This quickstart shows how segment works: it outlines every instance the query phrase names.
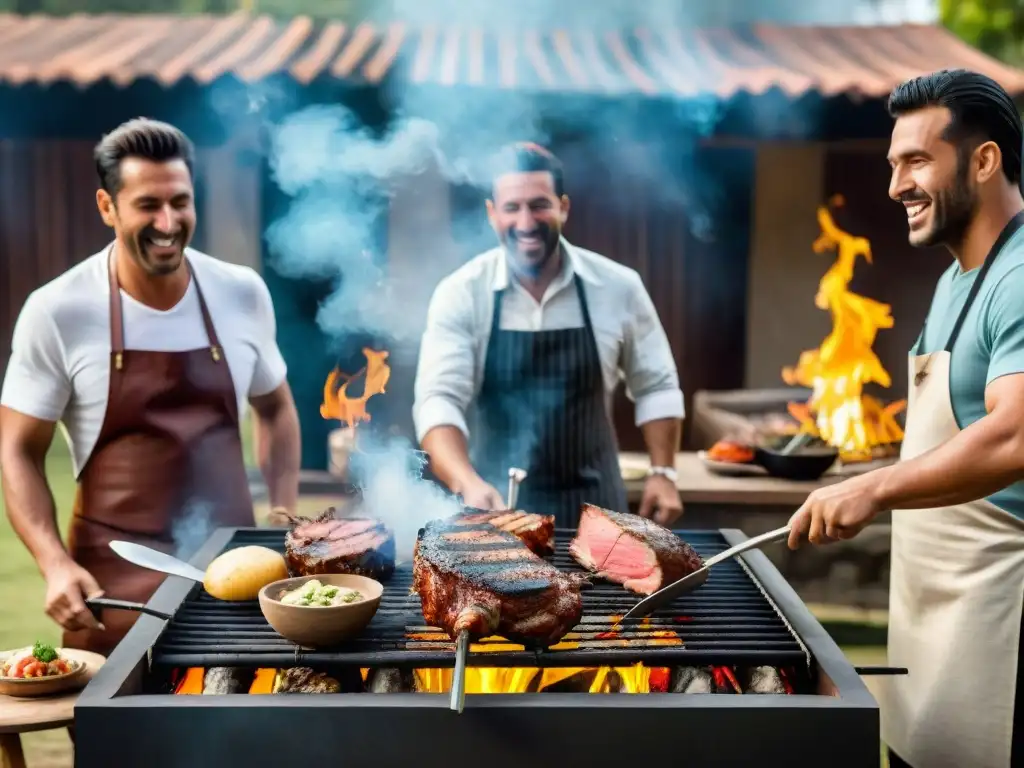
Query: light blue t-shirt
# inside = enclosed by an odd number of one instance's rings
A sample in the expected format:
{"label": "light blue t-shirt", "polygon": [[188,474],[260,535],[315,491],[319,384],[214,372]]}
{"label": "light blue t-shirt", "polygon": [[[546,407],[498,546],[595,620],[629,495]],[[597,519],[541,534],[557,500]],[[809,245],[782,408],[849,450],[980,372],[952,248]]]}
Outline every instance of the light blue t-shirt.
{"label": "light blue t-shirt", "polygon": [[[950,389],[953,410],[960,429],[964,428],[986,415],[985,387],[998,377],[1024,372],[1024,228],[1020,228],[1007,242],[991,266],[965,319],[951,356]],[[939,279],[927,318],[924,339],[918,353],[927,354],[945,347],[980,267],[963,273],[956,260]],[[1019,482],[989,497],[994,504],[1016,516],[1024,519],[1024,482]],[[918,351],[916,343],[911,353]]]}

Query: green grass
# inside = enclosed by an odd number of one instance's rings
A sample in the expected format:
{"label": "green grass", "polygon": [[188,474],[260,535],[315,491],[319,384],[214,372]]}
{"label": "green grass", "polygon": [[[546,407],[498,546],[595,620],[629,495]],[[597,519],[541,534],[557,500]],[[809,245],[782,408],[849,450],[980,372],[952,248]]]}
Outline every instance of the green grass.
{"label": "green grass", "polygon": [[[60,640],[60,630],[43,612],[45,585],[32,558],[11,527],[0,498],[0,564],[0,650],[29,645],[37,639],[54,643]],[[47,474],[56,502],[62,535],[66,536],[75,490],[69,451],[59,432],[47,458]],[[34,768],[68,768],[73,764],[70,743],[65,731],[48,731],[39,733],[26,734],[22,737],[28,765]],[[885,647],[852,645],[843,649],[854,664],[885,664]],[[827,625],[839,642],[863,643],[877,640],[877,634],[858,635],[853,625],[830,621]],[[247,423],[243,428],[243,443],[247,464],[253,464],[251,430]],[[322,499],[309,499],[299,506],[302,512],[322,508]],[[267,511],[261,507],[256,510],[258,516]],[[882,768],[888,768],[883,754]],[[865,678],[870,688],[873,679]]]}

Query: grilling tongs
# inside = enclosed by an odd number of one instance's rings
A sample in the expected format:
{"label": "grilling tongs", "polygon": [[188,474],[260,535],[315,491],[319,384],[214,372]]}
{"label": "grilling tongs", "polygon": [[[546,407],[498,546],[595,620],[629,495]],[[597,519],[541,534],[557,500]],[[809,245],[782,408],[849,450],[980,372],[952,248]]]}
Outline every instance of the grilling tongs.
{"label": "grilling tongs", "polygon": [[646,617],[660,608],[665,607],[678,597],[695,589],[705,583],[709,575],[711,567],[731,559],[745,551],[788,538],[790,530],[788,525],[749,539],[714,556],[706,561],[702,568],[672,583],[642,600],[623,616],[623,620]]}

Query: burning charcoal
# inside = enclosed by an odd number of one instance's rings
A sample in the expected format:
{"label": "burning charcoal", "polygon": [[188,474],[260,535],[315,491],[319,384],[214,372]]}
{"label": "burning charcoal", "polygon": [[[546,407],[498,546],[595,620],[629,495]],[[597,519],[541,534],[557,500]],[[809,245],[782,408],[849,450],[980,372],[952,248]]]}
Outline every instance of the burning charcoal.
{"label": "burning charcoal", "polygon": [[670,678],[669,691],[675,693],[715,693],[717,689],[711,667],[678,667],[673,669]]}
{"label": "burning charcoal", "polygon": [[310,668],[304,667],[298,667],[285,670],[280,677],[279,684],[274,693],[338,693],[341,689],[340,683],[335,679],[323,673],[319,673]]}
{"label": "burning charcoal", "polygon": [[371,670],[368,676],[366,690],[372,693],[407,693],[416,691],[414,675],[411,671],[385,667]]}
{"label": "burning charcoal", "polygon": [[597,673],[597,669],[586,669],[563,678],[553,683],[543,686],[542,691],[554,693],[588,693],[595,680]]}
{"label": "burning charcoal", "polygon": [[253,670],[223,667],[212,667],[205,672],[202,694],[207,695],[242,694],[247,693],[252,683],[255,674]]}
{"label": "burning charcoal", "polygon": [[749,678],[744,687],[745,693],[758,694],[786,694],[787,692],[785,684],[778,670],[769,666],[758,666],[749,670]]}
{"label": "burning charcoal", "polygon": [[672,670],[669,686],[669,692],[676,693],[717,693],[717,688],[711,667],[677,667]]}

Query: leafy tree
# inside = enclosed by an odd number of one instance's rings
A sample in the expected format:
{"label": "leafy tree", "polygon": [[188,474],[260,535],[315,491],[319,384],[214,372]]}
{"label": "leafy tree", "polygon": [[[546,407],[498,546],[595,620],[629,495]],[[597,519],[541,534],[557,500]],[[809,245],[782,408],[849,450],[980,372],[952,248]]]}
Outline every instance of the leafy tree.
{"label": "leafy tree", "polygon": [[968,43],[991,55],[1013,64],[1024,64],[1024,0],[939,0],[940,19],[945,26]]}

